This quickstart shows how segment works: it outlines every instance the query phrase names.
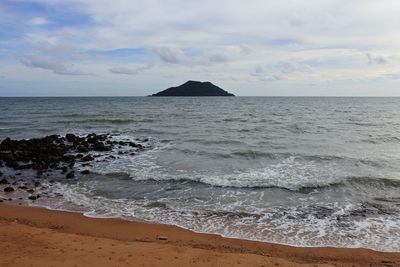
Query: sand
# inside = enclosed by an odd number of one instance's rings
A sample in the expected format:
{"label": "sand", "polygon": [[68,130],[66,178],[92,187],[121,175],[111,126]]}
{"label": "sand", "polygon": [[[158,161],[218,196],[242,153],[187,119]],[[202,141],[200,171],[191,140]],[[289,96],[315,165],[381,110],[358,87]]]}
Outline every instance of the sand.
{"label": "sand", "polygon": [[[41,208],[16,206],[0,204],[0,266],[134,266],[289,266],[400,266],[400,253],[386,253],[365,249],[321,248],[303,248],[259,242],[225,238],[215,235],[196,233],[173,226],[129,221],[117,219],[88,218],[80,214],[60,211],[53,211]],[[159,236],[169,238],[166,240],[159,240]]]}

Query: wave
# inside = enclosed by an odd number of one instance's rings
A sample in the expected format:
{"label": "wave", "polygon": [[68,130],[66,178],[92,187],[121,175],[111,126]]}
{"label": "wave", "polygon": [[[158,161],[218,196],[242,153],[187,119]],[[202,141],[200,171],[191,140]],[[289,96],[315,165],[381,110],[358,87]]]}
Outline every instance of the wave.
{"label": "wave", "polygon": [[[209,151],[195,151],[191,149],[175,149],[178,151],[185,154],[193,154],[202,155],[213,158],[241,158],[249,160],[256,159],[283,159],[293,157],[297,160],[312,161],[318,162],[333,161],[341,161],[345,160],[350,161],[354,161],[355,159],[340,156],[328,155],[308,155],[286,152],[268,152],[257,150],[250,149],[244,150],[239,150],[225,153]],[[240,144],[240,142],[232,140],[232,141],[227,140],[225,141],[204,141],[205,144]],[[193,139],[192,141],[196,140],[200,143],[203,143],[202,139]]]}
{"label": "wave", "polygon": [[213,175],[207,174],[178,175],[166,174],[161,172],[145,173],[136,172],[132,175],[128,173],[107,173],[106,175],[115,177],[119,179],[132,179],[136,181],[171,182],[182,184],[187,183],[201,184],[214,187],[263,189],[261,188],[278,188],[293,191],[308,192],[319,189],[324,189],[332,187],[354,187],[358,188],[361,186],[372,188],[387,188],[389,187],[400,188],[400,180],[395,178],[354,176],[340,177],[336,177],[316,172],[310,174],[306,169],[300,170],[293,170],[283,171],[284,167],[281,171],[272,168],[266,169],[239,173],[225,174],[217,174]]}
{"label": "wave", "polygon": [[374,144],[387,143],[399,143],[400,141],[400,137],[394,136],[390,136],[388,137],[372,137],[367,139],[361,140],[362,142]]}
{"label": "wave", "polygon": [[134,123],[138,121],[131,119],[87,119],[85,120],[68,120],[54,121],[51,123],[58,124],[63,123],[67,124],[78,123],[100,123],[119,124],[123,124]]}

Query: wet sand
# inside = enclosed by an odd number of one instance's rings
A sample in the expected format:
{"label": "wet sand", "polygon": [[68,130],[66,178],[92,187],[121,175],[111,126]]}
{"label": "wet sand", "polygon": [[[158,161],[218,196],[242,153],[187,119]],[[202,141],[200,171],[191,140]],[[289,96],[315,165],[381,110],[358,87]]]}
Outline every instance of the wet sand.
{"label": "wet sand", "polygon": [[[176,267],[181,266],[394,266],[400,266],[400,253],[387,253],[364,249],[322,248],[303,248],[260,242],[226,238],[215,235],[196,233],[173,226],[112,219],[89,218],[80,214],[60,211],[53,211],[41,208],[16,206],[0,203],[0,266],[172,266]],[[164,236],[168,240],[161,240]]]}

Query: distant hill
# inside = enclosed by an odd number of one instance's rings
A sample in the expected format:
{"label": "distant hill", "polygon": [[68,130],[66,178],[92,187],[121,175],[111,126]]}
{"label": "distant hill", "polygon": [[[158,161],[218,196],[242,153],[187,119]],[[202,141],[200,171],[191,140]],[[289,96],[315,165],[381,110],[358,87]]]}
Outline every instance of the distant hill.
{"label": "distant hill", "polygon": [[234,94],[229,93],[226,91],[215,85],[210,82],[191,81],[187,81],[187,82],[181,85],[176,87],[172,87],[152,95],[150,96],[234,96]]}

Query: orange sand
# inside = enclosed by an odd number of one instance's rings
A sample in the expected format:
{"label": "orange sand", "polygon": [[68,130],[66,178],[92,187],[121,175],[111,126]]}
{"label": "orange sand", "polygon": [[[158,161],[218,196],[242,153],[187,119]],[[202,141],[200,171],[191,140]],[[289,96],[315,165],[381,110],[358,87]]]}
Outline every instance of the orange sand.
{"label": "orange sand", "polygon": [[[0,266],[134,266],[285,266],[400,266],[400,253],[386,253],[363,249],[313,248],[302,248],[258,242],[225,238],[215,235],[194,233],[174,226],[133,222],[116,219],[104,219],[88,218],[76,213],[53,211],[40,208],[24,207],[0,204]],[[158,240],[157,236],[166,236],[169,240]]]}

